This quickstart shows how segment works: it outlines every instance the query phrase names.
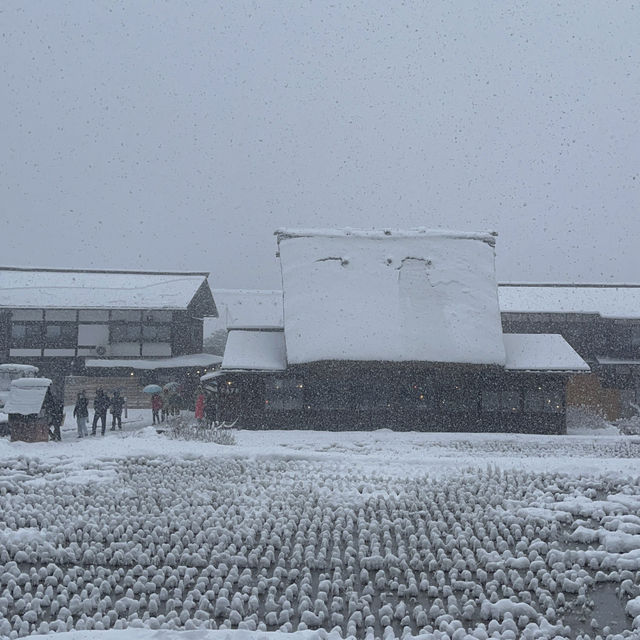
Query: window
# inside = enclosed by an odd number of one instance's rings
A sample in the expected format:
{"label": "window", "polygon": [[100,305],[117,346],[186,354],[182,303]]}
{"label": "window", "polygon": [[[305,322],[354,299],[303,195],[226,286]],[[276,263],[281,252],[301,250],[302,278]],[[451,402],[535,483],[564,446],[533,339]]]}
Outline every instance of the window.
{"label": "window", "polygon": [[75,322],[76,318],[76,310],[57,310],[45,310],[45,320],[50,321],[68,321]]}
{"label": "window", "polygon": [[450,412],[476,412],[478,403],[476,394],[468,390],[458,387],[454,387],[453,389],[444,391],[440,400],[440,406],[443,411]]}
{"label": "window", "polygon": [[520,392],[518,391],[506,390],[508,391],[500,391],[501,404],[501,411],[516,412],[520,411]]}
{"label": "window", "polygon": [[11,330],[11,343],[13,347],[40,348],[42,341],[42,323],[12,323]]}
{"label": "window", "polygon": [[121,325],[111,325],[111,343],[124,342],[139,342],[141,337],[141,326],[137,324],[125,324]]}
{"label": "window", "polygon": [[77,336],[75,324],[48,324],[45,325],[45,340],[46,346],[53,347],[58,347],[62,346],[66,347],[75,346],[77,340]]}
{"label": "window", "polygon": [[413,409],[430,410],[433,408],[434,400],[434,393],[432,385],[429,381],[421,380],[423,381],[415,381],[399,389],[398,400],[402,406]]}
{"label": "window", "polygon": [[265,410],[292,410],[301,409],[303,404],[303,390],[304,386],[302,380],[298,379],[290,379],[270,378],[265,381]]}
{"label": "window", "polygon": [[111,313],[111,318],[113,321],[136,322],[141,322],[141,312],[138,310],[113,310]]}
{"label": "window", "polygon": [[43,318],[43,314],[42,310],[30,309],[17,309],[12,312],[12,319],[15,321],[41,321]]}
{"label": "window", "polygon": [[84,321],[103,322],[109,320],[109,310],[79,310],[79,317],[80,321]]}
{"label": "window", "polygon": [[481,400],[482,406],[482,411],[498,411],[500,406],[499,392],[493,391],[483,391]]}
{"label": "window", "polygon": [[144,313],[144,321],[148,322],[161,323],[172,323],[172,311],[164,310],[150,310],[145,312]]}
{"label": "window", "polygon": [[381,382],[368,382],[354,389],[355,408],[359,410],[368,410],[386,407],[391,404],[391,390],[389,385],[389,381],[383,381]]}
{"label": "window", "polygon": [[356,402],[356,391],[352,382],[349,378],[344,378],[332,377],[315,383],[306,390],[305,397],[305,403],[315,409],[320,410],[331,410],[354,409]]}
{"label": "window", "polygon": [[170,325],[144,325],[142,328],[142,333],[143,341],[168,342],[171,336],[171,329]]}
{"label": "window", "polygon": [[549,412],[553,413],[563,411],[563,401],[562,394],[558,392],[553,392],[537,389],[526,391],[524,395],[524,410],[527,412]]}
{"label": "window", "polygon": [[490,412],[510,412],[514,413],[520,411],[520,391],[516,390],[501,390],[497,391],[482,391],[482,410]]}

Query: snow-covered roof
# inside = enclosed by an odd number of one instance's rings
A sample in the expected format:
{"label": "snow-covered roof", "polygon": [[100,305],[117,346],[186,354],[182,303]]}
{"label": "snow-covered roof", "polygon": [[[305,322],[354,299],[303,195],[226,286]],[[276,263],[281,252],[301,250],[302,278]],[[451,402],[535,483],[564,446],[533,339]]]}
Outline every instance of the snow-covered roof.
{"label": "snow-covered roof", "polygon": [[270,329],[283,327],[282,290],[255,290],[215,289],[213,293],[220,319],[224,321],[228,330],[237,329]]}
{"label": "snow-covered roof", "polygon": [[604,318],[627,319],[640,319],[640,285],[617,285],[589,284],[585,285],[567,284],[517,284],[505,283],[498,286],[500,307],[503,312],[520,313],[553,313],[598,314]]}
{"label": "snow-covered roof", "polygon": [[613,358],[609,357],[600,356],[596,356],[597,364],[604,365],[619,365],[636,366],[640,366],[640,360],[636,359]]}
{"label": "snow-covered roof", "polygon": [[19,378],[12,381],[9,397],[3,409],[3,413],[12,414],[30,415],[39,413],[48,388],[52,382],[49,378]]}
{"label": "snow-covered roof", "polygon": [[495,247],[496,232],[468,232],[453,230],[432,229],[423,227],[409,229],[394,229],[390,228],[378,229],[338,228],[329,229],[303,228],[279,228],[274,232],[279,241],[285,239],[309,237],[344,238],[382,239],[389,238],[402,239],[427,237],[434,238],[463,239],[481,240]]}
{"label": "snow-covered roof", "polygon": [[548,371],[589,371],[590,367],[565,340],[560,334],[503,334],[506,353],[506,363],[505,368],[509,370]]}
{"label": "snow-covered roof", "polygon": [[151,360],[135,359],[86,359],[85,366],[89,368],[126,368],[140,370],[149,370],[173,368],[184,368],[207,367],[216,365],[221,363],[222,359],[220,356],[203,353],[197,354],[188,354],[171,358]]}
{"label": "snow-covered roof", "polygon": [[208,273],[179,273],[68,270],[58,270],[0,267],[0,308],[103,309],[164,309],[183,310],[187,308],[201,288],[203,296],[202,315],[215,315],[216,311],[207,280]]}
{"label": "snow-covered roof", "polygon": [[289,364],[329,360],[449,362],[504,365],[505,357],[495,275],[494,235],[489,233],[460,233],[418,229],[413,231],[283,230],[277,231],[283,282],[286,353]]}
{"label": "snow-covered roof", "polygon": [[[17,374],[19,373],[24,374],[31,374],[35,375],[39,371],[38,367],[31,365],[26,364],[10,363],[0,364],[0,373]],[[29,377],[28,375],[25,377]]]}
{"label": "snow-covered roof", "polygon": [[224,357],[221,370],[251,370],[274,371],[286,370],[287,365],[283,331],[232,330],[229,333],[225,349]]}

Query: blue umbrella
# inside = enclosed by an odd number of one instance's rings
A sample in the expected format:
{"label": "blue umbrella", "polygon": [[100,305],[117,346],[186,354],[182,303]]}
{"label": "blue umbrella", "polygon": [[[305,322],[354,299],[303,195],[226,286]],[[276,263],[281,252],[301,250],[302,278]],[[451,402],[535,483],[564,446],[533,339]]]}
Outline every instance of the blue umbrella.
{"label": "blue umbrella", "polygon": [[152,394],[161,393],[163,388],[156,384],[151,384],[144,387],[143,390],[144,393]]}

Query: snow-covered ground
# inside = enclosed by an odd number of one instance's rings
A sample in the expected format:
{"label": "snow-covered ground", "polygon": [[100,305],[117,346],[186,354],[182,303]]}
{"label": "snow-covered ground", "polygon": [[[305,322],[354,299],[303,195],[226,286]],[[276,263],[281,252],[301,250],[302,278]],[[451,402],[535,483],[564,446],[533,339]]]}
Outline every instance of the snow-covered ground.
{"label": "snow-covered ground", "polygon": [[380,430],[372,432],[238,431],[236,446],[168,439],[149,426],[150,411],[131,411],[122,431],[78,440],[68,411],[61,443],[0,443],[0,637],[69,630],[58,637],[120,639],[253,640],[283,636],[297,640],[343,637],[504,638],[640,637],[640,438],[614,435],[607,429],[580,435],[540,437],[515,434],[431,434]]}

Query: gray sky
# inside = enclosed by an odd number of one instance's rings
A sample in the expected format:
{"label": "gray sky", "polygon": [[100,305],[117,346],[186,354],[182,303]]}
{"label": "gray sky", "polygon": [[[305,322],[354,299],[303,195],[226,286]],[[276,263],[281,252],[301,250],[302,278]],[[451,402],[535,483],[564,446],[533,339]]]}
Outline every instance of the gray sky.
{"label": "gray sky", "polygon": [[211,270],[211,286],[230,288],[276,288],[280,283],[272,231],[278,226],[418,226],[498,231],[497,267],[500,280],[640,281],[640,5],[636,2],[485,2],[457,1],[245,2],[126,2],[6,0],[1,4],[0,203],[2,210],[2,264],[49,266]]}

